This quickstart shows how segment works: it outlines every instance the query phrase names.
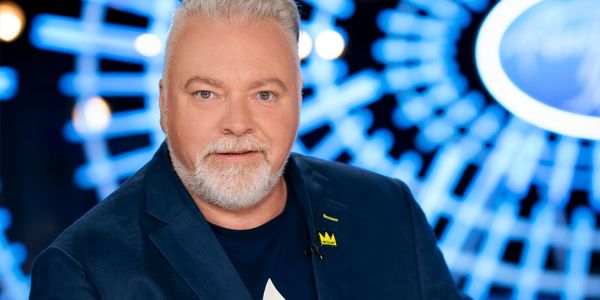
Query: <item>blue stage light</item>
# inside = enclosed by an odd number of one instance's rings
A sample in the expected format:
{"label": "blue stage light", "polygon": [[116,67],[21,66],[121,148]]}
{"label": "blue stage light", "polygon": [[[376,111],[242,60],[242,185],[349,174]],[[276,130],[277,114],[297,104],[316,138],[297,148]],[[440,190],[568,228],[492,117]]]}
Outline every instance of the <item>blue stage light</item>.
{"label": "blue stage light", "polygon": [[[10,242],[4,233],[10,226],[12,221],[10,212],[0,206],[0,299],[26,299],[29,291],[28,278],[23,272],[20,267],[26,257],[26,250],[24,246],[17,242]],[[0,66],[0,102],[11,100],[16,94],[18,90],[18,73],[10,67]],[[0,195],[2,191],[2,181],[0,181]]]}
{"label": "blue stage light", "polygon": [[6,101],[12,99],[16,94],[18,90],[18,74],[13,68],[2,66],[0,66],[0,101]]}
{"label": "blue stage light", "polygon": [[[158,82],[161,76],[163,55],[148,55],[139,49],[139,39],[150,34],[160,42],[165,40],[170,20],[170,14],[176,5],[176,1],[129,1],[125,3],[113,0],[83,1],[81,18],[72,18],[53,15],[38,15],[32,21],[31,42],[38,47],[76,55],[76,72],[63,76],[60,83],[61,90],[67,95],[75,97],[77,107],[99,96],[134,96],[143,97],[144,109],[111,113],[108,127],[101,132],[89,131],[78,131],[75,123],[69,122],[65,128],[65,136],[69,141],[83,143],[88,163],[77,170],[75,175],[76,183],[83,188],[95,188],[99,199],[103,199],[119,185],[119,181],[129,176],[146,161],[150,159],[153,153],[164,138],[158,124]],[[114,156],[109,153],[107,139],[129,136],[133,134],[147,134],[151,141],[151,145]],[[103,17],[108,8],[119,10],[148,17],[150,21],[146,28],[106,23]],[[143,67],[144,72],[100,72],[100,59],[107,59],[137,64]]]}
{"label": "blue stage light", "polygon": [[26,257],[26,249],[22,244],[14,242],[10,243],[4,234],[11,224],[11,216],[9,211],[0,207],[0,293],[0,299],[27,299],[29,292],[29,277],[25,275],[21,269],[21,265]]}
{"label": "blue stage light", "polygon": [[[542,294],[568,299],[578,299],[600,297],[600,276],[589,273],[592,253],[600,252],[600,243],[579,243],[575,250],[569,247],[574,239],[591,240],[600,236],[594,229],[593,213],[598,211],[600,183],[598,168],[600,142],[579,140],[561,135],[552,135],[526,116],[541,117],[543,112],[532,110],[521,119],[515,118],[500,99],[501,106],[487,99],[460,73],[456,59],[456,44],[474,15],[489,6],[487,1],[439,1],[407,0],[401,2],[396,9],[382,11],[378,20],[379,27],[387,35],[373,45],[373,56],[385,65],[383,76],[387,93],[396,97],[397,106],[392,118],[399,130],[419,128],[415,144],[422,153],[432,153],[433,159],[423,176],[413,166],[413,173],[403,173],[401,178],[413,183],[415,194],[431,223],[435,224],[444,217],[448,222],[438,241],[452,271],[464,280],[464,291],[476,299],[494,299],[493,287],[501,286],[509,291],[508,299],[535,299]],[[566,221],[565,207],[573,197],[575,191],[588,196],[590,207],[581,207],[571,217],[571,222]],[[524,244],[520,265],[503,260],[509,242],[520,239]],[[520,215],[523,198],[533,191],[538,197],[530,217]],[[563,262],[564,269],[552,270],[545,267],[545,260],[549,257]],[[512,14],[518,14],[510,4],[518,2],[523,6],[526,1],[501,1]],[[587,17],[600,7],[587,0]],[[544,5],[551,6],[556,2],[575,7],[574,1],[544,1]],[[600,132],[600,125],[590,125],[583,132]],[[494,39],[501,39],[493,31],[498,29],[497,25],[488,27]],[[576,226],[587,228],[580,238]],[[574,10],[561,9],[575,19]],[[578,251],[579,259],[571,257],[570,251]],[[546,120],[569,126],[555,118]],[[584,101],[586,110],[595,106]],[[485,23],[478,37],[485,34]],[[496,13],[492,8],[488,20]],[[475,235],[478,246],[473,249]],[[527,50],[527,45],[520,45],[520,49]],[[570,43],[566,40],[563,44],[566,48]],[[591,22],[589,17],[580,22]],[[492,84],[496,77],[489,77]],[[505,101],[517,100],[504,97]],[[456,191],[460,184],[462,192]]]}

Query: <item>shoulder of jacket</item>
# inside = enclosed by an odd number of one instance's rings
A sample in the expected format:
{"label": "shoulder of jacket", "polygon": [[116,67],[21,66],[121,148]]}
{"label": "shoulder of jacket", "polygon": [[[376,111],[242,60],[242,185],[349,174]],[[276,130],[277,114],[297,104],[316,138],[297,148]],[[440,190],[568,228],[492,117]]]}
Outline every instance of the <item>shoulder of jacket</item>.
{"label": "shoulder of jacket", "polygon": [[100,240],[109,240],[116,237],[115,233],[135,229],[139,220],[139,216],[142,209],[144,193],[144,185],[145,169],[142,169],[127,180],[116,190],[105,199],[95,205],[82,216],[58,235],[50,247],[57,247],[68,253],[72,254],[75,249]]}
{"label": "shoulder of jacket", "polygon": [[368,184],[389,184],[402,186],[406,189],[406,185],[401,180],[348,164],[334,161],[329,161],[313,157],[307,156],[301,154],[293,153],[291,157],[299,168],[304,172],[317,172],[326,178],[331,181],[347,181]]}

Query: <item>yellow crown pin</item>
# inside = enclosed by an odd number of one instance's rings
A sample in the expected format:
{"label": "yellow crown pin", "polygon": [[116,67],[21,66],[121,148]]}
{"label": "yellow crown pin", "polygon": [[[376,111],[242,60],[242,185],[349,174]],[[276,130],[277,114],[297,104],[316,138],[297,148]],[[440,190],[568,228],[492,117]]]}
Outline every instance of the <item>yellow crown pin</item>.
{"label": "yellow crown pin", "polygon": [[320,240],[321,246],[330,246],[337,247],[337,244],[335,236],[333,232],[332,231],[331,235],[327,232],[326,231],[323,235],[321,232],[318,232],[318,235]]}

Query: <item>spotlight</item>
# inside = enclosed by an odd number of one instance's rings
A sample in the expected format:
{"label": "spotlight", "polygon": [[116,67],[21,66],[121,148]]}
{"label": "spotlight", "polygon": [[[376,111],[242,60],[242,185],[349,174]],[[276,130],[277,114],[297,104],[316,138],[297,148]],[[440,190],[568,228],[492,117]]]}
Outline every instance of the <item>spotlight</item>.
{"label": "spotlight", "polygon": [[76,130],[82,135],[99,133],[105,130],[110,123],[111,117],[111,111],[109,106],[103,98],[99,97],[93,97],[86,101],[81,102],[76,105],[73,111],[73,123]]}
{"label": "spotlight", "polygon": [[135,47],[138,52],[143,55],[147,57],[152,57],[158,55],[162,50],[162,43],[160,39],[156,35],[152,34],[141,34],[136,38],[135,43]]}
{"label": "spotlight", "polygon": [[298,46],[298,51],[299,57],[301,60],[309,56],[312,51],[312,39],[308,33],[304,31],[301,31]]}
{"label": "spotlight", "polygon": [[25,15],[22,9],[15,3],[8,1],[2,1],[0,4],[0,41],[5,42],[11,42],[15,40],[22,32],[24,27],[25,21]]}
{"label": "spotlight", "polygon": [[345,46],[345,42],[343,38],[337,31],[331,30],[327,30],[318,34],[315,40],[315,49],[318,55],[327,60],[332,60],[337,58],[343,53]]}

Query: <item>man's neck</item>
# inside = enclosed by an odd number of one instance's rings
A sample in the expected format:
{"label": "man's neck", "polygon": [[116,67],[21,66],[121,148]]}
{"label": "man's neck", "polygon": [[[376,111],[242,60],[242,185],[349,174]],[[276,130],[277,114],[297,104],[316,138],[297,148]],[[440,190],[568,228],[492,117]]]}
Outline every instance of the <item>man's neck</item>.
{"label": "man's neck", "polygon": [[230,229],[239,230],[252,229],[264,224],[281,214],[285,207],[287,198],[287,184],[282,176],[280,181],[273,189],[266,199],[255,206],[249,209],[241,211],[231,211],[223,209],[207,202],[190,193],[195,203],[207,221],[218,226]]}

